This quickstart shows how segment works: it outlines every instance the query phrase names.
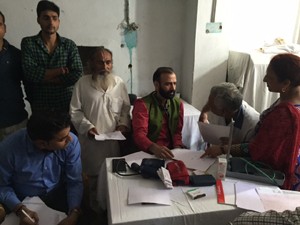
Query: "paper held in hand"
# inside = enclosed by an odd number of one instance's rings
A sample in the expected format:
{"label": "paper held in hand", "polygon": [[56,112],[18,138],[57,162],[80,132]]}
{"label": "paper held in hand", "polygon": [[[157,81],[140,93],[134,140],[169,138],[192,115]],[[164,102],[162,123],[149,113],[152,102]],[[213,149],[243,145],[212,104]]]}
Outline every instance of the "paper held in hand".
{"label": "paper held in hand", "polygon": [[114,131],[116,132],[105,133],[97,135],[95,135],[95,140],[101,141],[108,140],[126,140],[126,139],[123,134],[119,131]]}
{"label": "paper held in hand", "polygon": [[230,130],[230,126],[225,126],[212,124],[202,123],[204,122],[199,122],[199,126],[200,132],[205,142],[212,144],[220,144],[220,138],[225,137],[229,137]]}

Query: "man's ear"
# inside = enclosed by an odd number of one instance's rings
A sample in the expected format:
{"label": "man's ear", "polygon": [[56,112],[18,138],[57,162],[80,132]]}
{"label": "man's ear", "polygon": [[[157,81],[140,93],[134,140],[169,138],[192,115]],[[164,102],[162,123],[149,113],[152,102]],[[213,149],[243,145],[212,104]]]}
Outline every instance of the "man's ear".
{"label": "man's ear", "polygon": [[155,90],[158,91],[159,89],[159,85],[160,85],[158,81],[154,81]]}
{"label": "man's ear", "polygon": [[34,143],[39,149],[46,149],[48,144],[48,142],[44,140],[38,139],[39,140],[35,140]]}

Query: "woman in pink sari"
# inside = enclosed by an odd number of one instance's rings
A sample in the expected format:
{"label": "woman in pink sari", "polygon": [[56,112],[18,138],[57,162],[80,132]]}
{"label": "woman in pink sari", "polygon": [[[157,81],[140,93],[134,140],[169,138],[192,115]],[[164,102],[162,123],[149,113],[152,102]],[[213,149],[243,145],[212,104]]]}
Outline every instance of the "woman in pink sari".
{"label": "woman in pink sari", "polygon": [[[267,84],[269,91],[280,93],[280,98],[261,114],[260,119],[255,130],[255,135],[249,143],[244,143],[231,146],[230,153],[234,156],[250,156],[252,160],[262,162],[269,165],[274,169],[285,173],[285,181],[282,188],[292,190],[296,190],[300,191],[300,159],[299,155],[300,143],[300,57],[292,54],[279,54],[272,58],[268,67],[264,80]],[[205,155],[215,157],[228,151],[228,146],[212,146],[206,150]]]}

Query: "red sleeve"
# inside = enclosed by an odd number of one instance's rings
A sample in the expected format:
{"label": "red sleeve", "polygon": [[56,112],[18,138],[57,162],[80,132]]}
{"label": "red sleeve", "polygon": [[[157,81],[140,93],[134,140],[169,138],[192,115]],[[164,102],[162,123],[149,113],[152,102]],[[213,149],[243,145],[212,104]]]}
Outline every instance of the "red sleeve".
{"label": "red sleeve", "polygon": [[148,131],[148,124],[149,116],[148,111],[144,102],[142,99],[137,99],[134,104],[134,107],[132,113],[132,118],[133,138],[135,143],[140,150],[148,152],[149,147],[152,145],[152,141],[147,137]]}
{"label": "red sleeve", "polygon": [[182,101],[180,103],[180,107],[179,118],[178,125],[173,138],[174,146],[174,147],[183,146],[182,137],[183,118],[184,114],[184,107]]}

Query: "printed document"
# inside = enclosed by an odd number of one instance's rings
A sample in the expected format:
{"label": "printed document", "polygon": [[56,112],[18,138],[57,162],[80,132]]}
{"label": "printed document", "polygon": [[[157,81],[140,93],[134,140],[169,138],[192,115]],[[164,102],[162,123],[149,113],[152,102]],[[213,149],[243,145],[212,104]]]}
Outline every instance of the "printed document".
{"label": "printed document", "polygon": [[216,144],[216,145],[221,143],[220,140],[221,137],[229,137],[230,130],[230,126],[226,126],[211,124],[200,122],[199,121],[199,126],[200,132],[205,142],[212,144]]}

